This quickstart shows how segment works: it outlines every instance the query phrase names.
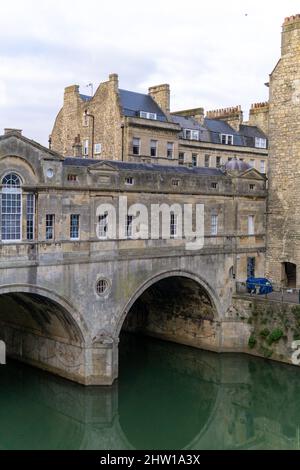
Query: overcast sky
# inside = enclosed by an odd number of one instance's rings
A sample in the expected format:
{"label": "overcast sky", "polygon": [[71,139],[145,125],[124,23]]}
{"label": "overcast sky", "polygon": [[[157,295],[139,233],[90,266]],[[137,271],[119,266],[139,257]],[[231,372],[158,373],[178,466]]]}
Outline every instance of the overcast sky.
{"label": "overcast sky", "polygon": [[119,73],[120,87],[134,91],[146,92],[149,86],[168,82],[171,87],[171,110],[176,110],[202,106],[206,110],[241,104],[247,114],[250,103],[268,100],[268,89],[264,86],[280,55],[280,40],[281,26],[285,17],[300,12],[299,0],[287,0],[279,3],[260,0],[213,0],[209,1],[191,0],[187,2],[176,0],[133,0],[104,2],[100,0],[79,1],[75,0],[12,0],[1,3],[0,33],[0,134],[5,127],[22,128],[25,135],[46,145],[56,116],[62,104],[64,87],[75,83],[81,85],[81,92],[88,94],[87,84],[93,82],[95,90],[100,81],[105,81],[110,73]]}

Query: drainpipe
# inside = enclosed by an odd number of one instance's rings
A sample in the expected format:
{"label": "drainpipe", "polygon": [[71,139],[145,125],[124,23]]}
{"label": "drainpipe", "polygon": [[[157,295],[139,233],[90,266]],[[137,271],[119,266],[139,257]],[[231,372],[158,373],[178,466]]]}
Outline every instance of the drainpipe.
{"label": "drainpipe", "polygon": [[92,118],[92,160],[94,157],[94,139],[95,123],[95,119],[94,115],[88,113],[88,110],[85,110],[85,116],[91,118]]}
{"label": "drainpipe", "polygon": [[122,141],[121,156],[121,160],[123,163],[124,159],[124,132],[125,128],[124,123],[121,124],[122,136]]}

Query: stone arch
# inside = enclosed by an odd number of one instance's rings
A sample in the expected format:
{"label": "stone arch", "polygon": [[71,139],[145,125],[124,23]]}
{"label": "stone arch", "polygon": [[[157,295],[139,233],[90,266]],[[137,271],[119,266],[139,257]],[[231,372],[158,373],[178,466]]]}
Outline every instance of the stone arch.
{"label": "stone arch", "polygon": [[215,291],[205,279],[197,274],[188,271],[174,270],[169,270],[167,271],[161,272],[153,276],[138,287],[129,300],[123,309],[121,314],[117,322],[115,333],[115,337],[118,338],[125,320],[133,305],[141,296],[145,291],[156,284],[162,280],[174,277],[175,278],[184,278],[189,279],[197,284],[205,290],[213,305],[215,313],[215,319],[218,320],[221,315],[221,305],[218,296]]}
{"label": "stone arch", "polygon": [[20,361],[80,383],[88,384],[86,361],[86,346],[87,328],[79,313],[68,300],[49,290],[38,286],[22,285],[7,285],[0,287],[0,339],[6,343],[7,357]]}
{"label": "stone arch", "polygon": [[73,326],[77,333],[81,343],[84,344],[88,333],[88,328],[84,319],[80,313],[71,303],[71,302],[58,294],[44,287],[36,285],[24,284],[14,284],[10,285],[4,285],[0,286],[0,299],[2,295],[15,294],[26,294],[40,296],[41,298],[48,299],[55,305],[59,306],[68,316],[71,324]]}

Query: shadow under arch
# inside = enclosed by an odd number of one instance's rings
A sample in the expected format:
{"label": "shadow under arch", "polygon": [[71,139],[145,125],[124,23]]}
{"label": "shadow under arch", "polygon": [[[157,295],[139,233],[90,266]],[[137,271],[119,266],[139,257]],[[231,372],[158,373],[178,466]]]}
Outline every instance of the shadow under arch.
{"label": "shadow under arch", "polygon": [[0,287],[0,338],[6,345],[7,357],[23,362],[79,383],[86,383],[85,354],[86,345],[85,340],[84,323],[80,321],[80,315],[69,302],[50,290],[36,286],[22,285],[8,285]]}
{"label": "shadow under arch", "polygon": [[215,320],[219,319],[221,315],[221,305],[218,296],[214,290],[204,278],[194,273],[188,271],[174,270],[170,270],[162,272],[155,275],[143,283],[134,293],[129,300],[124,308],[118,321],[116,327],[115,337],[118,338],[120,334],[125,320],[128,314],[135,303],[147,290],[156,284],[163,280],[170,278],[184,278],[193,281],[201,287],[206,293],[208,297],[211,302],[214,312]]}
{"label": "shadow under arch", "polygon": [[[27,297],[32,299],[34,305],[34,298],[40,307],[40,314],[42,314],[43,305],[51,308],[51,304],[67,321],[66,326],[71,327],[76,334],[77,343],[84,345],[88,330],[85,320],[75,307],[66,299],[58,294],[42,286],[26,284],[11,284],[9,285],[4,285],[0,286],[0,306],[1,304],[1,299],[6,298],[14,298],[20,300],[22,296]],[[23,308],[26,308],[22,300],[21,300],[21,304],[23,304]],[[0,308],[0,315],[2,313]]]}

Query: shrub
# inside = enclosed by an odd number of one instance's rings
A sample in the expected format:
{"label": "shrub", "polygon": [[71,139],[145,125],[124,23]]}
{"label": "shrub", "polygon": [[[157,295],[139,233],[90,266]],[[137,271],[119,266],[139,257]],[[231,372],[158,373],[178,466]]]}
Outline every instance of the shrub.
{"label": "shrub", "polygon": [[270,332],[271,331],[267,328],[264,328],[264,329],[260,331],[260,336],[265,338],[269,336]]}
{"label": "shrub", "polygon": [[283,331],[281,329],[277,328],[272,331],[268,338],[268,344],[270,345],[275,342],[279,341],[283,336]]}
{"label": "shrub", "polygon": [[248,343],[249,348],[252,349],[254,348],[257,342],[257,340],[256,340],[254,335],[253,332],[249,338]]}

